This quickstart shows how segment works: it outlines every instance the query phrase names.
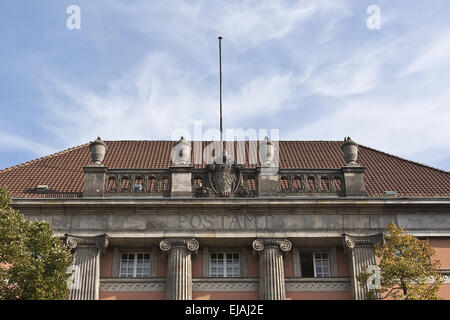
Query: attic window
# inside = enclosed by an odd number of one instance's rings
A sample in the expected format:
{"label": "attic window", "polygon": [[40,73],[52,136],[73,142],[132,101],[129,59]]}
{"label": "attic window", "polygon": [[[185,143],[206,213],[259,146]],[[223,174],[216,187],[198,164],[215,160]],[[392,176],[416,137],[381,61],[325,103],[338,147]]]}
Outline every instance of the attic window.
{"label": "attic window", "polygon": [[35,190],[37,192],[44,192],[49,190],[49,189],[48,185],[38,185]]}
{"label": "attic window", "polygon": [[334,189],[336,191],[341,191],[342,189],[342,181],[340,177],[335,177],[333,181]]}
{"label": "attic window", "polygon": [[302,180],[300,176],[296,176],[293,181],[294,190],[297,191],[301,191],[303,188]]}
{"label": "attic window", "polygon": [[307,179],[307,189],[310,191],[314,191],[316,190],[316,186],[315,177],[311,176],[310,175]]}

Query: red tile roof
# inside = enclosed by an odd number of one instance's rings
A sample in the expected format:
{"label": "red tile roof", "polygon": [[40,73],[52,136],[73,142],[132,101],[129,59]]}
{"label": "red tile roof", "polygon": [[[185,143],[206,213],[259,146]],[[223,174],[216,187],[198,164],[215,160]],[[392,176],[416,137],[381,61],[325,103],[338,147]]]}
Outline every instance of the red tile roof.
{"label": "red tile roof", "polygon": [[[89,149],[89,143],[9,168],[0,171],[0,185],[6,186],[15,198],[75,198],[80,197],[83,189],[84,178],[83,167],[89,164],[91,159]],[[400,197],[415,198],[435,198],[450,197],[450,173],[410,161],[366,147],[360,146],[357,162],[366,167],[365,179],[367,195],[371,197],[385,197],[385,191],[392,190],[396,191]],[[167,168],[171,165],[170,154],[174,141],[105,141],[108,149],[103,164],[110,168]],[[280,155],[280,168],[340,168],[345,164],[341,147],[342,141],[279,141]],[[245,142],[245,149],[254,151],[246,154],[244,167],[256,167],[258,164],[250,164],[256,157],[256,145]],[[49,191],[42,193],[36,193],[35,188],[39,185],[49,185]],[[201,159],[201,152],[195,152],[195,147],[192,156],[192,161]],[[235,150],[240,149],[244,146],[234,143]],[[202,162],[194,167],[204,167],[206,163]],[[203,148],[210,142],[202,142]]]}

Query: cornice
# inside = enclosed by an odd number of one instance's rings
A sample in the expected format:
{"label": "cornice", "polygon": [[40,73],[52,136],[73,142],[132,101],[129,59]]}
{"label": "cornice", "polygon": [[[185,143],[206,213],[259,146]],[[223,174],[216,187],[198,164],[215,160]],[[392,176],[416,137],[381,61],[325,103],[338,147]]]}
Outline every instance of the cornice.
{"label": "cornice", "polygon": [[159,206],[163,207],[180,206],[232,206],[241,205],[264,206],[335,206],[381,206],[390,205],[394,206],[415,205],[429,205],[450,206],[450,198],[442,198],[404,199],[357,197],[299,197],[271,198],[267,197],[239,199],[239,198],[222,199],[194,198],[178,198],[148,197],[130,198],[119,197],[115,198],[90,198],[68,199],[13,199],[13,206],[21,207],[36,206],[71,206],[75,207],[79,206],[98,207],[119,206],[123,207],[139,205],[140,206]]}

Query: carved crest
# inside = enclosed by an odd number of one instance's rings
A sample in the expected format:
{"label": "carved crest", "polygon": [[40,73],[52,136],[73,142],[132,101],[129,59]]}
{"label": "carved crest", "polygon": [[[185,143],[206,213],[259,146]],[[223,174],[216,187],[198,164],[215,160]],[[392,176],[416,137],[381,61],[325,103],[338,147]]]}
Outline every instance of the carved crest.
{"label": "carved crest", "polygon": [[214,163],[207,166],[208,176],[210,184],[212,189],[218,196],[223,197],[229,197],[236,193],[238,190],[244,186],[242,174],[243,165],[237,165],[233,159],[223,156],[223,161],[215,161]]}

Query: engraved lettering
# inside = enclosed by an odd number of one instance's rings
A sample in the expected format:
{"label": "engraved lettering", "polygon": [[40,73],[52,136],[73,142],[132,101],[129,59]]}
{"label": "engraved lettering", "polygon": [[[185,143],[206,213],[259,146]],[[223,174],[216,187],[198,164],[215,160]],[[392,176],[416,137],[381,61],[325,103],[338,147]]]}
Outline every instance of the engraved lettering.
{"label": "engraved lettering", "polygon": [[245,215],[244,218],[244,227],[247,229],[257,229],[256,219],[255,216],[247,215]]}
{"label": "engraved lettering", "polygon": [[262,229],[266,228],[264,226],[264,216],[262,215],[257,215],[256,217],[256,221],[257,229]]}
{"label": "engraved lettering", "polygon": [[233,229],[235,224],[237,227],[237,229],[242,229],[242,227],[240,223],[237,215],[233,215],[232,218],[232,220],[230,224],[230,229]]}
{"label": "engraved lettering", "polygon": [[196,215],[194,215],[193,217],[192,215],[191,222],[191,226],[194,228],[199,228],[201,224],[202,220],[200,216]]}
{"label": "engraved lettering", "polygon": [[210,216],[205,216],[203,226],[206,228],[213,228],[214,226],[214,217]]}
{"label": "engraved lettering", "polygon": [[185,222],[186,223],[187,221],[187,216],[183,215],[180,215],[179,218],[179,222],[180,228],[183,228]]}

